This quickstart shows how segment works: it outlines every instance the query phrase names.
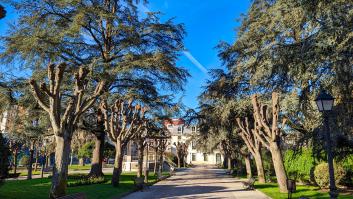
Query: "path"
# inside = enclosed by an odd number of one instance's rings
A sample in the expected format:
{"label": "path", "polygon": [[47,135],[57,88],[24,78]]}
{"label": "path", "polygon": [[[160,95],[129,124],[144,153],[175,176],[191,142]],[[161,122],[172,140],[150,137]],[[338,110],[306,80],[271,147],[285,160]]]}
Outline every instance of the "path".
{"label": "path", "polygon": [[202,167],[197,167],[195,168],[187,169],[177,172],[175,176],[173,176],[150,187],[149,190],[132,193],[123,199],[155,199],[159,198],[170,199],[179,199],[177,198],[190,199],[194,198],[203,199],[219,199],[224,198],[247,199],[268,199],[268,197],[259,191],[248,191],[243,189],[241,180],[225,175],[225,171],[221,169],[217,169]]}

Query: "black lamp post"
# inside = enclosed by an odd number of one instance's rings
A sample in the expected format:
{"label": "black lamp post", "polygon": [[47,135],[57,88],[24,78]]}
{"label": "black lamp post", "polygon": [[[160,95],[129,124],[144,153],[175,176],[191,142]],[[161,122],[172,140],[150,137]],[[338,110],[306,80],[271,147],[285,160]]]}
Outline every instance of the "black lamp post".
{"label": "black lamp post", "polygon": [[317,105],[319,111],[324,113],[323,114],[324,118],[325,134],[326,147],[327,155],[329,170],[329,180],[330,186],[329,184],[330,192],[330,198],[335,199],[339,196],[338,195],[337,189],[335,183],[334,170],[333,159],[333,155],[331,149],[331,141],[329,128],[328,121],[328,113],[332,110],[334,102],[334,98],[328,93],[325,91],[321,91],[317,97],[315,101]]}

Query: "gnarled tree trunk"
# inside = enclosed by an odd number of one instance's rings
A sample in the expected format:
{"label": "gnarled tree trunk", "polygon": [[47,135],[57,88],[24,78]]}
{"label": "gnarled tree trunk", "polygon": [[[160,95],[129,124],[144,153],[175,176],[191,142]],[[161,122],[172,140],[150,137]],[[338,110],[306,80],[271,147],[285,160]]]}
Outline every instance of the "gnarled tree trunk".
{"label": "gnarled tree trunk", "polygon": [[31,143],[30,149],[29,152],[30,152],[29,155],[29,160],[27,168],[28,170],[27,180],[33,179],[32,178],[32,168],[33,170],[32,166],[34,157],[34,144]]}
{"label": "gnarled tree trunk", "polygon": [[[275,173],[276,173],[277,181],[279,185],[285,185],[287,184],[287,178],[286,174],[282,157],[281,151],[277,143],[276,142],[272,142],[271,144],[270,142],[270,150],[274,167]],[[283,192],[287,192],[287,187],[282,186],[282,187],[280,186],[280,191]]]}
{"label": "gnarled tree trunk", "polygon": [[124,147],[120,141],[118,140],[117,139],[115,148],[116,150],[114,166],[113,174],[112,179],[112,185],[115,187],[119,186],[120,182],[120,177],[122,172],[123,162],[123,147]]}
{"label": "gnarled tree trunk", "polygon": [[105,133],[102,132],[101,134],[97,135],[96,134],[95,147],[93,153],[92,161],[91,165],[91,169],[89,175],[91,177],[99,177],[104,176],[103,172],[102,171],[103,167],[102,169],[103,157],[104,149]]}
{"label": "gnarled tree trunk", "polygon": [[255,153],[253,155],[255,162],[257,171],[258,179],[260,183],[265,183],[265,181],[266,183],[264,170],[262,157],[261,153],[261,150],[255,150]]}
{"label": "gnarled tree trunk", "polygon": [[[70,148],[71,138],[66,138],[59,136],[55,136],[56,145],[55,158],[55,163],[53,169],[52,183],[50,191],[50,198],[57,198],[65,195],[66,193],[67,179],[68,172],[68,168],[70,156]],[[60,134],[55,134],[58,135]]]}
{"label": "gnarled tree trunk", "polygon": [[143,167],[144,151],[145,147],[144,146],[143,139],[139,139],[141,140],[138,140],[138,168],[137,177],[142,177],[143,173]]}
{"label": "gnarled tree trunk", "polygon": [[[256,136],[261,142],[271,153],[273,163],[277,179],[278,184],[280,189],[280,192],[284,193],[288,192],[287,185],[287,178],[282,157],[280,146],[281,136],[281,131],[279,127],[279,115],[280,111],[279,104],[279,94],[273,91],[272,96],[272,116],[273,117],[269,118],[269,111],[267,105],[261,105],[257,99],[257,95],[252,95],[252,104],[254,109],[255,127],[254,132]],[[287,120],[283,119],[282,124],[282,129],[286,121]]]}

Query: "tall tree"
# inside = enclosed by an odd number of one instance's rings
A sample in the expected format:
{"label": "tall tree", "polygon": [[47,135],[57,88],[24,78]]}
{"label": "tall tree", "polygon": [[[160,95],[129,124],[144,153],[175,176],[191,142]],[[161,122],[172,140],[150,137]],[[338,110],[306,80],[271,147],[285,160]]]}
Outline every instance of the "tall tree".
{"label": "tall tree", "polygon": [[264,183],[266,182],[262,158],[261,149],[262,145],[258,138],[256,136],[254,131],[258,131],[259,130],[253,127],[252,129],[249,123],[249,119],[246,117],[242,120],[239,118],[236,119],[237,124],[241,131],[240,130],[240,135],[247,147],[247,148],[250,152],[254,158],[256,164],[258,179],[260,183]]}
{"label": "tall tree", "polygon": [[268,106],[261,104],[258,100],[257,95],[253,95],[252,100],[253,107],[254,111],[255,125],[255,129],[258,129],[252,132],[271,153],[272,160],[274,167],[277,179],[278,184],[281,192],[288,192],[287,185],[287,178],[284,165],[283,158],[281,152],[281,146],[280,146],[282,134],[281,129],[284,126],[286,119],[283,119],[281,127],[279,121],[280,108],[279,105],[279,94],[274,92],[272,95],[272,115],[273,116],[269,117],[270,113]]}
{"label": "tall tree", "polygon": [[[120,95],[126,95],[126,91],[133,88],[137,94],[145,93],[146,100],[159,97],[159,89],[181,89],[188,75],[186,70],[175,65],[180,51],[184,48],[182,42],[185,32],[182,24],[174,24],[171,19],[160,23],[159,13],[151,13],[141,14],[136,4],[141,1],[121,0],[100,0],[92,2],[88,0],[80,1],[44,1],[34,2],[30,0],[20,1],[10,1],[15,8],[21,13],[18,23],[12,27],[8,34],[4,39],[6,50],[0,57],[4,60],[10,62],[20,57],[28,65],[34,67],[44,67],[48,60],[60,62],[64,61],[73,65],[93,65],[95,70],[100,72],[97,76],[106,78],[105,93],[116,93]],[[102,141],[106,135],[101,130],[105,127],[99,121],[95,129],[99,129],[96,146],[103,148]],[[102,175],[100,164],[92,164],[92,175]],[[102,153],[94,153],[97,160],[103,159],[98,156]],[[99,112],[99,106],[95,106],[95,113]],[[97,147],[96,151],[102,151]],[[22,45],[25,40],[26,45]]]}
{"label": "tall tree", "polygon": [[51,64],[47,66],[49,87],[43,81],[40,86],[39,86],[36,80],[32,79],[30,82],[34,96],[39,105],[48,113],[53,131],[55,136],[56,147],[55,154],[55,163],[53,171],[52,183],[50,193],[50,198],[56,198],[65,195],[66,191],[69,159],[70,157],[70,148],[72,136],[81,115],[90,108],[101,94],[104,86],[104,81],[97,82],[94,90],[91,94],[88,89],[93,82],[89,82],[88,76],[89,70],[85,68],[81,67],[75,73],[73,78],[68,80],[74,81],[73,90],[64,92],[62,87],[63,83],[65,70],[67,65],[64,63],[58,64],[60,65]]}

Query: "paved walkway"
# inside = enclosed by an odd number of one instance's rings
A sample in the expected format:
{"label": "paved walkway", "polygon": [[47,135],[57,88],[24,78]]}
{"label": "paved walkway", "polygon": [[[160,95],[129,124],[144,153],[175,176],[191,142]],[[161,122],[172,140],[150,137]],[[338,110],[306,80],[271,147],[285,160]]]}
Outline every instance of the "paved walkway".
{"label": "paved walkway", "polygon": [[248,191],[243,189],[241,180],[225,175],[225,170],[202,167],[195,167],[197,168],[186,169],[182,171],[178,171],[175,176],[173,176],[152,186],[147,190],[133,193],[125,197],[124,199],[157,199],[161,198],[168,199],[176,199],[180,198],[187,199],[191,199],[195,198],[200,199],[219,199],[224,198],[247,199],[268,199],[268,197],[259,191]]}

